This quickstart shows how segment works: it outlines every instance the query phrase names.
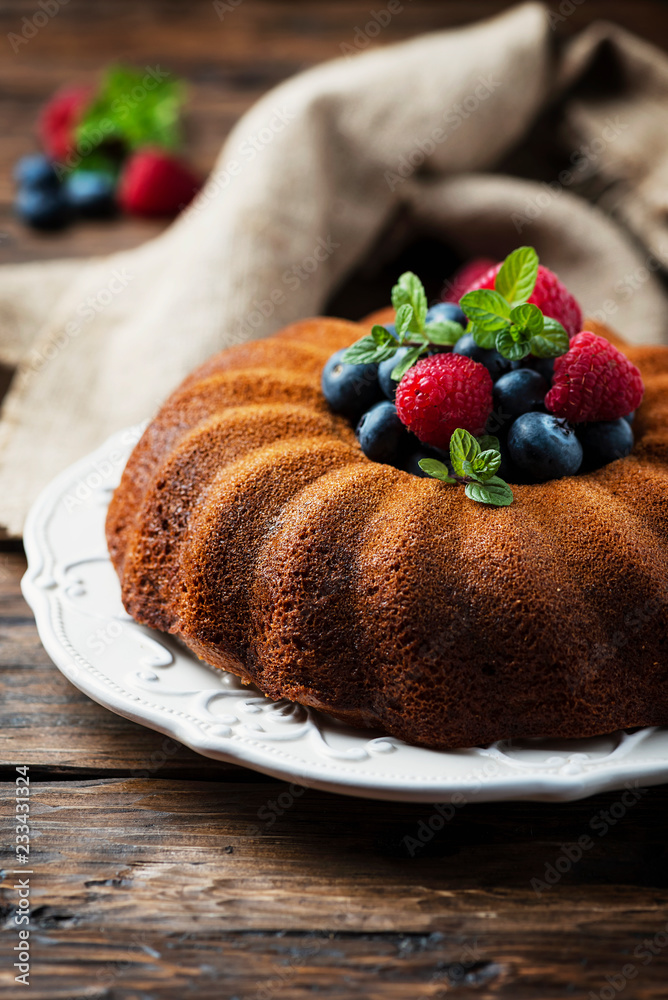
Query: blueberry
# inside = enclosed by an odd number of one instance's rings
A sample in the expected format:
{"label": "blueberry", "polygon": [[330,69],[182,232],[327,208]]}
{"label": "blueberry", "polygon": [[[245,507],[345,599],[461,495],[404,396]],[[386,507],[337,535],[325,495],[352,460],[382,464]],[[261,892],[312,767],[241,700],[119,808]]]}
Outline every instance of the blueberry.
{"label": "blueberry", "polygon": [[390,333],[394,339],[398,339],[398,337],[395,324],[385,324],[385,329],[387,329]]}
{"label": "blueberry", "polygon": [[632,412],[624,416],[623,419],[629,423],[629,425],[632,425],[635,419],[636,411],[632,411]]}
{"label": "blueberry", "polygon": [[494,349],[485,349],[478,346],[471,334],[465,334],[454,344],[453,353],[467,356],[478,362],[482,363],[489,371],[494,382],[503,375],[519,367],[521,363],[512,361],[506,358]]}
{"label": "blueberry", "polygon": [[493,391],[494,407],[501,413],[516,417],[524,413],[535,411],[543,406],[545,396],[548,391],[548,384],[540,373],[528,368],[521,368],[503,375],[496,383]]}
{"label": "blueberry", "polygon": [[374,462],[389,463],[395,464],[401,461],[403,451],[408,447],[410,440],[409,432],[400,420],[395,406],[386,400],[376,404],[363,415],[357,427],[356,433],[364,454]]}
{"label": "blueberry", "polygon": [[466,317],[460,307],[456,303],[448,302],[440,302],[429,309],[426,316],[426,322],[445,321],[447,320],[456,322],[460,324],[465,328],[468,322]]}
{"label": "blueberry", "polygon": [[33,154],[22,157],[15,166],[13,174],[16,182],[21,188],[42,189],[52,190],[58,187],[59,183],[50,160],[42,154]]}
{"label": "blueberry", "polygon": [[551,386],[554,374],[554,358],[538,358],[530,356],[523,360],[522,364],[538,372],[546,381]]}
{"label": "blueberry", "polygon": [[574,430],[565,420],[546,413],[532,412],[519,416],[510,429],[508,436],[508,446],[510,457],[519,470],[529,475],[536,481],[545,481],[577,473],[583,458],[583,450]]}
{"label": "blueberry", "polygon": [[81,216],[93,218],[105,218],[115,214],[117,207],[115,196],[115,180],[111,173],[86,170],[71,172],[64,184],[65,194],[73,210]]}
{"label": "blueberry", "polygon": [[327,401],[334,411],[343,415],[355,423],[381,396],[378,380],[378,364],[349,364],[343,362],[344,348],[330,357],[323,370],[321,381],[322,391]]}
{"label": "blueberry", "polygon": [[396,364],[405,356],[409,349],[408,347],[400,347],[390,359],[382,362],[378,365],[378,379],[381,389],[384,394],[390,401],[394,402],[397,388],[398,382],[391,378],[391,373]]}
{"label": "blueberry", "polygon": [[24,222],[37,229],[52,230],[60,229],[70,221],[71,215],[70,207],[60,188],[44,189],[23,187],[18,192],[15,203],[16,212]]}
{"label": "blueberry", "polygon": [[594,422],[580,426],[577,431],[584,455],[583,464],[588,471],[597,469],[617,459],[625,457],[631,452],[634,442],[634,434],[626,418],[620,418],[613,421]]}

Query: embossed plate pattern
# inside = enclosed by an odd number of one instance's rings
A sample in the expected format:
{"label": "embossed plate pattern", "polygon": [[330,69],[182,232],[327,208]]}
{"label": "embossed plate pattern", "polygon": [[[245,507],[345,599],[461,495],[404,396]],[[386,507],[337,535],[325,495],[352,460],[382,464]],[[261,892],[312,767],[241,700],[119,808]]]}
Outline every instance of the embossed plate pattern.
{"label": "embossed plate pattern", "polygon": [[118,582],[106,549],[104,527],[106,509],[125,462],[143,427],[119,432],[94,453],[65,471],[45,489],[29,514],[24,537],[29,564],[21,588],[35,615],[40,636],[52,660],[71,682],[96,701],[119,714],[168,735],[207,756],[244,765],[296,783],[342,793],[384,799],[441,802],[458,793],[457,802],[513,799],[572,800],[638,781],[652,785],[668,780],[668,729],[653,728],[578,741],[522,741],[498,743],[488,747],[439,752],[413,747],[379,733],[350,729],[320,712],[284,701],[274,703],[233,676],[204,664],[175,639],[136,624],[123,610]]}

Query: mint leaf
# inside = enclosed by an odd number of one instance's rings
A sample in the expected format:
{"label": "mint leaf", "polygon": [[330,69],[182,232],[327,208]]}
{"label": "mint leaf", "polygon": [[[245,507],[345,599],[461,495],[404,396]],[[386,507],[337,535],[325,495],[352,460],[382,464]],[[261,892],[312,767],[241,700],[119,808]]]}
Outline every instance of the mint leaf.
{"label": "mint leaf", "polygon": [[[376,345],[383,346],[387,344],[394,345],[396,350],[397,341],[386,327],[376,324],[372,328],[370,335]],[[368,338],[362,338],[365,340]]]}
{"label": "mint leaf", "polygon": [[455,321],[449,320],[437,320],[426,325],[424,332],[430,343],[441,346],[450,345],[454,345],[464,334],[464,330],[462,326]]}
{"label": "mint leaf", "polygon": [[403,358],[402,357],[392,370],[391,374],[391,378],[396,381],[400,381],[403,376],[416,362],[425,349],[425,346],[416,346],[407,351]]}
{"label": "mint leaf", "polygon": [[485,331],[500,331],[509,325],[511,308],[508,302],[496,291],[482,289],[469,292],[464,295],[460,301],[461,308],[476,327]]}
{"label": "mint leaf", "polygon": [[425,291],[421,281],[413,272],[408,271],[402,274],[393,288],[391,298],[392,304],[397,312],[404,304],[412,307],[415,316],[416,326],[416,332],[423,331],[427,310],[427,300]]}
{"label": "mint leaf", "polygon": [[515,250],[507,256],[495,279],[495,288],[512,306],[525,302],[533,292],[537,279],[539,259],[533,247],[523,246]]}
{"label": "mint leaf", "polygon": [[407,332],[414,318],[414,311],[412,306],[408,304],[401,305],[395,314],[395,325],[397,333],[400,338]]}
{"label": "mint leaf", "polygon": [[475,325],[476,324],[469,323],[467,330],[473,337],[476,344],[483,349],[494,349],[496,342],[496,331],[489,331],[483,330]]}
{"label": "mint leaf", "polygon": [[483,452],[487,450],[498,451],[500,450],[500,443],[498,437],[491,435],[483,435],[476,438]]}
{"label": "mint leaf", "polygon": [[569,349],[570,340],[567,332],[559,322],[549,317],[544,317],[544,325],[542,333],[532,337],[530,344],[531,353],[536,357],[543,358],[556,357],[566,353]]}
{"label": "mint leaf", "polygon": [[526,303],[515,307],[511,311],[511,320],[513,324],[523,330],[526,330],[533,335],[542,334],[544,323],[543,315],[539,307],[533,304]]}
{"label": "mint leaf", "polygon": [[446,483],[455,484],[456,480],[450,476],[448,468],[445,464],[437,460],[431,459],[421,459],[418,463],[420,468],[430,476]]}
{"label": "mint leaf", "polygon": [[510,486],[503,480],[495,476],[483,484],[475,482],[467,485],[465,491],[467,497],[477,502],[497,506],[507,506],[511,504],[514,498]]}
{"label": "mint leaf", "polygon": [[529,334],[516,329],[515,330],[507,329],[497,334],[496,339],[496,350],[505,357],[511,360],[519,360],[527,356],[530,352],[530,342],[531,338]]}
{"label": "mint leaf", "polygon": [[481,482],[485,482],[495,476],[501,464],[501,455],[499,451],[487,450],[479,454],[472,462],[472,475]]}
{"label": "mint leaf", "polygon": [[464,477],[470,474],[472,461],[480,454],[480,446],[475,438],[465,429],[459,428],[454,431],[450,441],[450,459],[454,472],[458,475]]}
{"label": "mint leaf", "polygon": [[132,149],[147,145],[176,149],[181,143],[179,119],[185,93],[183,83],[170,75],[154,73],[123,66],[115,66],[108,70],[95,97],[86,110],[76,130],[77,145],[95,147],[115,140]]}
{"label": "mint leaf", "polygon": [[396,341],[390,335],[391,343],[384,345],[378,345],[371,334],[356,342],[347,349],[342,359],[344,363],[354,365],[358,364],[377,363],[390,358],[396,353],[397,347]]}

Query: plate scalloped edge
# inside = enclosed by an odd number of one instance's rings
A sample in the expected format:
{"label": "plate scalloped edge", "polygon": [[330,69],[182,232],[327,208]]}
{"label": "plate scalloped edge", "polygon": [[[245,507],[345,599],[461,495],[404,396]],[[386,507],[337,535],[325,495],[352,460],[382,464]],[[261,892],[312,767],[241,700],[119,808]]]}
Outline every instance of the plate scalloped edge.
{"label": "plate scalloped edge", "polygon": [[179,641],[135,623],[122,608],[119,585],[105,546],[104,523],[108,503],[126,460],[144,428],[144,424],[116,433],[96,451],[65,470],[43,490],[28,515],[23,537],[29,566],[20,586],[34,613],[41,642],[56,665],[77,688],[111,711],[167,735],[208,757],[243,765],[298,785],[369,798],[403,801],[466,803],[503,800],[570,801],[637,782],[649,785],[668,781],[668,729],[651,728],[576,741],[514,741],[455,751],[435,751],[409,746],[396,739],[347,727],[322,713],[286,701],[274,702],[232,676],[200,661]]}

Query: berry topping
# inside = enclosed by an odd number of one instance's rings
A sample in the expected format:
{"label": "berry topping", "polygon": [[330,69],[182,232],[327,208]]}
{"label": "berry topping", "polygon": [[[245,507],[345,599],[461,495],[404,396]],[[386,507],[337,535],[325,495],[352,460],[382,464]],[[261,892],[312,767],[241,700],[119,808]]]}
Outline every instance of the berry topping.
{"label": "berry topping", "polygon": [[487,349],[478,345],[471,334],[464,334],[453,347],[453,353],[466,356],[482,364],[488,369],[493,381],[495,381],[518,366],[520,362],[511,361],[493,348]]}
{"label": "berry topping", "polygon": [[[582,314],[579,304],[554,273],[544,266],[539,265],[535,285],[527,301],[539,307],[543,314],[559,322],[572,338],[582,327]],[[490,268],[482,275],[473,280],[470,286],[465,289],[465,293],[483,289],[494,290],[497,276],[503,265],[499,263]]]}
{"label": "berry topping", "polygon": [[184,163],[159,149],[142,149],[131,155],[125,165],[121,178],[118,195],[120,203],[125,210],[131,213],[148,216],[163,215],[173,215],[190,203],[200,186],[200,181]]}
{"label": "berry topping", "polygon": [[378,382],[378,366],[374,364],[349,364],[343,361],[346,350],[340,350],[331,356],[324,367],[321,380],[322,391],[328,403],[334,411],[343,415],[355,424],[363,414],[380,399],[381,394]]}
{"label": "berry topping", "polygon": [[518,469],[530,476],[534,481],[544,481],[574,474],[579,470],[583,457],[583,450],[573,428],[565,421],[549,414],[534,412],[519,416],[510,429],[508,437],[508,448],[511,459]]}
{"label": "berry topping", "polygon": [[86,87],[75,87],[63,90],[55,94],[42,110],[39,125],[40,135],[43,147],[52,160],[64,162],[76,148],[76,128],[83,116],[84,111],[94,97],[93,89]]}
{"label": "berry topping", "polygon": [[476,435],[482,433],[492,409],[492,379],[484,366],[462,355],[442,354],[422,359],[406,373],[399,384],[396,395],[397,410],[402,421],[422,442],[441,448],[448,447],[453,432],[460,427]]}
{"label": "berry topping", "polygon": [[631,427],[626,418],[622,417],[614,421],[603,421],[582,425],[577,431],[584,455],[583,465],[589,471],[597,469],[617,459],[625,457],[631,452],[634,442],[634,436]]}
{"label": "berry topping", "polygon": [[48,158],[41,154],[31,154],[20,158],[14,168],[13,175],[16,182],[20,187],[46,189],[55,189],[59,183],[52,164]]}
{"label": "berry topping", "polygon": [[64,183],[64,190],[66,198],[74,211],[83,217],[96,218],[105,218],[114,214],[117,209],[115,197],[115,181],[113,175],[108,172],[83,170],[77,170],[69,175]]}
{"label": "berry topping", "polygon": [[378,365],[378,379],[381,389],[384,394],[390,401],[394,402],[398,383],[392,376],[393,370],[406,356],[410,349],[409,347],[402,347],[397,349],[391,357]]}
{"label": "berry topping", "polygon": [[18,215],[25,223],[37,229],[46,230],[56,230],[61,228],[69,222],[71,217],[71,209],[60,187],[50,188],[24,187],[18,190],[15,202],[15,208]]}
{"label": "berry topping", "polygon": [[381,401],[375,405],[363,415],[357,427],[357,436],[364,454],[373,461],[394,464],[398,463],[410,440],[407,430],[399,418],[395,406],[387,401]]}
{"label": "berry topping", "polygon": [[482,257],[484,258],[475,258],[468,262],[458,269],[446,283],[442,293],[443,301],[458,303],[464,293],[471,288],[477,287],[475,283],[483,275],[496,263],[492,258]]}
{"label": "berry topping", "polygon": [[536,411],[543,407],[545,396],[548,391],[548,384],[539,372],[526,368],[522,368],[502,376],[496,383],[493,394],[494,406],[502,413],[512,417],[516,417],[528,412]]}
{"label": "berry topping", "polygon": [[643,395],[643,382],[639,371],[621,352],[604,338],[586,330],[573,338],[569,351],[556,359],[552,387],[544,400],[549,411],[574,423],[615,420],[638,408]]}

